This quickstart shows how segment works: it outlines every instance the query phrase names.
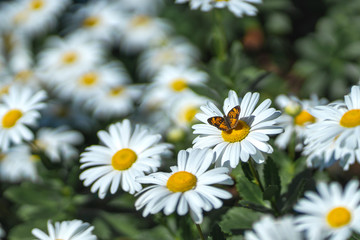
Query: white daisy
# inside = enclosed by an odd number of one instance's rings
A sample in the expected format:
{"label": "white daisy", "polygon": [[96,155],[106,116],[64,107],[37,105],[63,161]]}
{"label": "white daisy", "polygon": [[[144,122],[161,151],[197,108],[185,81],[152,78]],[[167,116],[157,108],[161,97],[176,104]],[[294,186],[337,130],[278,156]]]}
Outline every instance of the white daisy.
{"label": "white daisy", "polygon": [[143,106],[149,106],[146,108],[154,108],[155,105],[157,109],[158,108],[163,108],[167,106],[172,105],[175,99],[187,92],[191,92],[190,86],[200,86],[204,84],[207,80],[208,76],[205,72],[199,71],[195,69],[182,66],[166,66],[161,69],[157,75],[153,78],[153,82],[148,86],[148,90],[144,96],[143,101]]}
{"label": "white daisy", "polygon": [[164,1],[162,0],[131,0],[133,1],[125,0],[118,0],[119,6],[121,6],[122,11],[125,12],[129,12],[139,14],[154,14],[158,12],[160,8],[164,5]]}
{"label": "white daisy", "polygon": [[99,44],[89,40],[86,35],[78,33],[80,34],[74,34],[64,39],[57,37],[50,38],[47,42],[47,47],[38,55],[39,63],[39,70],[44,72],[44,83],[56,83],[61,81],[74,74],[85,71],[102,62],[103,54],[103,47]]}
{"label": "white daisy", "polygon": [[273,152],[273,148],[268,143],[269,139],[269,135],[280,134],[283,130],[281,127],[275,126],[276,120],[281,114],[273,108],[269,108],[271,104],[271,99],[266,99],[256,108],[259,98],[259,93],[247,93],[242,100],[240,105],[237,94],[232,89],[229,93],[229,97],[225,99],[223,109],[226,115],[236,106],[240,106],[240,113],[235,120],[238,120],[236,125],[231,129],[227,130],[221,130],[214,126],[209,124],[209,119],[215,116],[223,117],[223,114],[213,103],[209,102],[200,109],[205,113],[199,113],[195,116],[205,124],[197,124],[193,126],[194,134],[201,134],[193,140],[194,148],[204,148],[208,147],[213,148],[217,155],[218,160],[222,166],[225,164],[233,168],[237,166],[240,160],[244,162],[248,161],[249,157],[253,159],[258,163],[263,163],[265,160],[265,154],[269,154]]}
{"label": "white daisy", "polygon": [[81,169],[89,168],[80,174],[80,179],[84,181],[84,185],[88,186],[94,183],[91,188],[92,193],[98,191],[99,198],[104,198],[110,186],[111,195],[115,193],[120,185],[123,190],[132,194],[142,189],[141,185],[134,180],[138,176],[144,176],[145,173],[153,172],[157,170],[161,163],[160,155],[167,152],[170,146],[164,143],[159,143],[161,139],[160,135],[149,134],[148,130],[138,124],[132,132],[130,121],[125,119],[123,122],[110,125],[109,132],[105,131],[99,131],[98,135],[100,139],[106,146],[94,145],[87,148],[85,152],[81,154]]}
{"label": "white daisy", "polygon": [[[319,119],[319,122],[308,126],[309,130],[305,142],[307,145],[305,148],[305,154],[308,155],[314,152],[318,152],[320,149],[325,148],[333,144],[336,150],[335,159],[340,161],[340,164],[346,169],[355,162],[355,158],[360,163],[360,92],[360,86],[353,86],[350,94],[345,96],[345,103],[343,104],[339,103],[316,107],[310,110],[310,114]],[[345,155],[345,158],[340,157]]]}
{"label": "white daisy", "polygon": [[55,88],[55,92],[60,96],[66,99],[73,99],[75,103],[82,104],[88,101],[93,101],[93,98],[104,92],[109,91],[112,87],[124,82],[128,82],[130,81],[125,69],[120,62],[109,62],[109,63],[90,68],[72,75],[58,84]]}
{"label": "white daisy", "polygon": [[48,234],[36,228],[32,230],[32,234],[39,240],[93,240],[97,240],[97,238],[92,232],[94,227],[87,223],[80,220],[76,220],[57,222],[56,221],[54,226],[49,219],[47,226],[48,230]]}
{"label": "white daisy", "polygon": [[0,147],[4,152],[8,149],[11,143],[19,144],[24,140],[29,141],[33,139],[34,137],[33,133],[26,126],[31,126],[36,124],[37,120],[40,116],[39,110],[45,107],[45,103],[41,102],[46,98],[46,93],[43,91],[39,91],[35,93],[30,89],[25,87],[14,86],[9,89],[9,94],[3,95],[3,102],[0,106],[0,117],[1,121],[0,130]]}
{"label": "white daisy", "polygon": [[119,6],[113,2],[109,1],[90,1],[85,5],[80,7],[76,13],[72,16],[71,21],[71,26],[77,26],[78,30],[84,33],[91,39],[104,40],[102,41],[110,42],[115,39],[119,37],[117,29],[120,24],[124,21],[123,17],[119,10]]}
{"label": "white daisy", "polygon": [[188,130],[193,123],[197,121],[195,115],[200,112],[200,106],[204,105],[209,100],[206,98],[195,94],[191,92],[188,92],[181,95],[180,94],[164,112],[168,112],[171,119],[175,125],[183,129]]}
{"label": "white daisy", "polygon": [[124,117],[133,112],[135,108],[134,104],[140,97],[142,93],[142,87],[125,83],[121,83],[118,85],[112,86],[112,87],[103,91],[99,94],[88,100],[86,104],[86,108],[92,110],[95,117],[103,119],[107,119],[113,117]]}
{"label": "white daisy", "polygon": [[284,133],[280,134],[275,140],[275,144],[281,149],[285,149],[288,145],[290,141],[293,134],[295,134],[296,140],[296,145],[295,147],[296,151],[301,151],[303,147],[303,141],[305,136],[305,132],[306,126],[316,121],[315,117],[308,112],[310,108],[326,104],[326,99],[319,99],[316,94],[311,96],[310,100],[301,100],[293,96],[289,97],[284,95],[279,95],[275,101],[284,113],[277,119],[278,125],[284,128]]}
{"label": "white daisy", "polygon": [[302,240],[304,239],[301,232],[296,229],[295,220],[292,216],[285,216],[281,218],[276,219],[270,215],[264,215],[260,220],[253,224],[253,231],[245,231],[245,239],[248,240]]}
{"label": "white daisy", "polygon": [[215,8],[224,8],[226,7],[233,13],[238,17],[243,17],[241,16],[246,15],[253,16],[257,14],[257,9],[253,5],[248,3],[262,3],[262,0],[212,0],[211,5],[212,3]]}
{"label": "white daisy", "polygon": [[65,161],[69,161],[71,159],[75,159],[78,155],[78,151],[75,147],[75,145],[80,145],[83,141],[83,137],[81,133],[77,131],[73,130],[68,130],[65,126],[61,126],[54,129],[50,128],[42,128],[38,130],[36,140],[35,138],[34,144],[42,151],[44,151],[47,156],[50,160],[55,162],[59,162],[62,157]]}
{"label": "white daisy", "polygon": [[8,7],[7,16],[8,22],[13,30],[17,31],[31,37],[42,33],[55,26],[56,22],[56,18],[66,7],[70,2],[69,0],[64,0],[60,1],[56,0],[20,0],[15,2]]}
{"label": "white daisy", "polygon": [[148,49],[140,55],[139,71],[142,76],[152,76],[158,72],[162,68],[167,65],[176,66],[192,66],[199,56],[199,50],[194,46],[187,42],[185,39],[178,37],[179,38],[170,39],[160,46]]}
{"label": "white daisy", "polygon": [[305,192],[305,198],[301,199],[294,208],[297,212],[301,213],[296,220],[299,229],[305,231],[308,239],[315,239],[344,240],[349,239],[353,231],[354,232],[360,233],[360,199],[359,182],[356,180],[351,180],[346,186],[344,191],[339,183],[335,182],[328,184],[322,182],[317,185],[317,193],[310,191]]}
{"label": "white daisy", "polygon": [[190,214],[195,223],[200,224],[203,219],[202,211],[208,211],[222,207],[222,201],[219,199],[229,199],[232,197],[231,193],[225,190],[211,186],[213,184],[232,184],[233,182],[228,174],[229,170],[223,167],[208,170],[215,159],[215,153],[208,149],[190,149],[186,150],[181,150],[178,155],[177,162],[177,166],[171,167],[171,173],[159,172],[153,173],[148,176],[135,178],[137,181],[143,184],[153,184],[145,188],[139,193],[140,197],[136,200],[135,205],[136,209],[138,210],[144,207],[143,216],[145,217],[149,214],[154,214],[163,211],[167,216],[175,211],[180,215],[184,215],[190,211]]}
{"label": "white daisy", "polygon": [[6,152],[0,153],[0,177],[3,181],[16,182],[26,180],[37,181],[38,177],[36,166],[37,163],[40,159],[37,155],[32,155],[30,147],[27,145],[21,144],[10,149]]}
{"label": "white daisy", "polygon": [[157,45],[167,37],[171,29],[170,25],[164,20],[159,18],[148,15],[130,15],[125,18],[125,24],[119,26],[119,30],[122,34],[120,41],[121,47],[125,52],[130,53],[135,53],[145,49],[151,46]]}
{"label": "white daisy", "polygon": [[175,0],[175,3],[183,3],[191,1],[190,2],[190,8],[194,10],[195,9],[199,9],[199,7],[201,11],[206,11],[206,12],[211,10],[212,8],[213,10],[213,4],[210,4],[214,1],[212,0]]}

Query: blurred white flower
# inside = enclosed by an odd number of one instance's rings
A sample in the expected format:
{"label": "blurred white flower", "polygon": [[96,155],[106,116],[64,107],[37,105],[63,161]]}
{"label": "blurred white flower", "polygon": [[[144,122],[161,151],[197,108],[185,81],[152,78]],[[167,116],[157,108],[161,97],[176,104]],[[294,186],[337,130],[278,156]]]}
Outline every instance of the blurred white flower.
{"label": "blurred white flower", "polygon": [[80,73],[89,69],[102,62],[104,51],[103,47],[99,44],[88,39],[86,35],[78,33],[67,37],[68,38],[63,39],[59,37],[53,37],[47,40],[47,46],[38,54],[38,69],[44,73],[42,78],[46,84],[56,83],[65,79],[72,75]]}
{"label": "blurred white flower", "polygon": [[301,151],[303,147],[303,143],[305,136],[306,126],[315,122],[316,122],[316,118],[314,117],[308,112],[310,108],[326,104],[328,102],[324,99],[319,99],[316,95],[312,95],[309,100],[301,100],[293,96],[289,97],[284,95],[279,95],[275,101],[284,113],[277,119],[278,125],[284,128],[284,133],[280,134],[275,140],[275,144],[281,149],[285,149],[288,145],[291,140],[291,138],[295,133],[296,140],[295,151]]}
{"label": "blurred white flower", "polygon": [[26,180],[37,181],[38,177],[36,166],[37,162],[41,159],[36,155],[32,155],[31,150],[29,146],[24,144],[21,144],[11,148],[7,151],[0,154],[0,177],[2,181],[17,182]]}
{"label": "blurred white flower", "polygon": [[9,90],[8,94],[3,95],[3,103],[0,104],[0,117],[1,121],[0,130],[0,147],[4,152],[8,149],[11,143],[19,144],[24,140],[29,141],[34,138],[34,134],[29,130],[27,126],[32,126],[36,124],[38,119],[40,116],[39,110],[45,107],[45,103],[41,102],[47,97],[45,91],[39,91],[34,93],[32,90],[26,87],[12,86]]}
{"label": "blurred white flower", "polygon": [[120,45],[122,50],[127,53],[136,53],[140,51],[150,47],[158,44],[166,39],[171,29],[170,25],[163,19],[159,19],[161,18],[141,14],[143,15],[134,15],[126,16],[125,23],[119,26],[119,30],[121,33]]}
{"label": "blurred white flower", "polygon": [[32,230],[32,234],[36,237],[37,240],[97,240],[97,238],[92,232],[94,227],[87,223],[80,220],[76,220],[57,222],[56,221],[54,226],[49,219],[47,226],[48,230],[48,234],[36,228]]}
{"label": "blurred white flower", "polygon": [[37,132],[37,136],[34,143],[40,150],[44,151],[47,156],[51,161],[56,162],[60,162],[61,159],[64,159],[65,161],[69,161],[76,158],[78,155],[78,151],[75,145],[80,145],[83,141],[83,135],[79,132],[74,130],[70,130],[64,126],[53,128],[40,128]]}
{"label": "blurred white flower", "polygon": [[56,25],[58,15],[63,11],[70,2],[69,0],[60,0],[62,1],[54,0],[19,0],[12,2],[5,7],[7,11],[4,11],[6,24],[8,25],[7,28],[12,31],[18,32],[27,36],[32,37],[43,33],[47,31]]}
{"label": "blurred white flower", "polygon": [[303,240],[304,238],[302,232],[296,229],[295,218],[291,216],[286,216],[276,219],[270,215],[266,215],[260,219],[260,220],[253,224],[253,231],[245,231],[245,240]]}
{"label": "blurred white flower", "polygon": [[119,0],[117,1],[123,12],[139,14],[156,14],[159,10],[164,4],[164,0],[130,0],[132,1],[126,0]]}
{"label": "blurred white flower", "polygon": [[98,192],[99,198],[104,199],[110,187],[110,193],[114,194],[120,186],[123,190],[132,194],[142,189],[141,185],[134,180],[138,176],[143,176],[147,173],[153,172],[157,170],[161,163],[160,156],[168,151],[170,145],[164,143],[160,143],[161,136],[157,134],[156,135],[150,134],[146,128],[140,125],[136,125],[134,131],[132,131],[130,120],[125,119],[122,123],[118,122],[109,126],[109,131],[98,131],[98,137],[107,146],[95,145],[86,148],[85,152],[81,154],[81,169],[88,168],[80,174],[80,180],[84,180],[84,186],[88,186],[92,184],[91,192]]}
{"label": "blurred white flower", "polygon": [[148,49],[140,55],[139,64],[139,71],[141,76],[145,76],[150,77],[154,76],[159,70],[168,65],[175,66],[183,66],[188,67],[193,65],[199,56],[199,52],[197,48],[191,44],[181,37],[176,38],[168,39],[163,44],[153,48]]}
{"label": "blurred white flower", "polygon": [[305,192],[305,198],[300,199],[294,208],[294,209],[301,214],[296,217],[296,224],[298,229],[306,232],[306,239],[318,239],[341,240],[345,240],[350,238],[352,232],[360,233],[360,197],[359,184],[358,180],[353,180],[347,183],[343,190],[339,183],[335,182],[328,184],[322,182],[317,185],[317,189],[318,193],[310,191]]}
{"label": "blurred white flower", "polygon": [[105,42],[110,43],[115,39],[119,39],[119,33],[118,29],[119,25],[122,25],[125,20],[122,15],[120,11],[120,6],[114,1],[90,1],[85,5],[81,5],[77,11],[68,19],[70,27],[75,27],[81,32],[88,36],[89,39],[105,41]]}
{"label": "blurred white flower", "polygon": [[146,185],[151,184],[136,195],[142,195],[135,201],[135,207],[138,210],[144,207],[143,216],[145,217],[149,214],[154,214],[163,210],[166,216],[176,211],[180,215],[184,215],[189,212],[195,223],[200,224],[203,220],[202,210],[208,211],[222,207],[222,201],[219,199],[230,199],[232,196],[230,192],[210,185],[217,184],[225,184],[230,185],[233,183],[230,176],[228,175],[229,169],[224,167],[209,169],[215,159],[215,153],[208,149],[190,149],[180,151],[177,158],[177,166],[171,166],[171,173],[159,172],[153,173],[147,176],[141,177],[137,177],[136,181]]}

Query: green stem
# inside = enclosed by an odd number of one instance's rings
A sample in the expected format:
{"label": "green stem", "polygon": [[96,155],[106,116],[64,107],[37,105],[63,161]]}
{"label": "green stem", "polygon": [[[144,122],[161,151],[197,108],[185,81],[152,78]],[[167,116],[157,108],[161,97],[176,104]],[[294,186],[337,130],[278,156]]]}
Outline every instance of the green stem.
{"label": "green stem", "polygon": [[196,226],[199,233],[200,237],[201,240],[205,240],[204,236],[201,229],[200,225],[195,223]]}
{"label": "green stem", "polygon": [[261,191],[264,192],[264,188],[260,180],[260,179],[259,175],[257,171],[253,165],[253,161],[251,160],[250,159],[249,164],[250,170],[252,174],[255,179],[256,184],[260,187]]}
{"label": "green stem", "polygon": [[214,42],[218,59],[222,61],[226,60],[227,56],[227,51],[226,46],[227,44],[226,39],[226,35],[223,24],[223,16],[221,12],[216,10],[215,8],[214,15],[214,21],[215,21],[213,29]]}

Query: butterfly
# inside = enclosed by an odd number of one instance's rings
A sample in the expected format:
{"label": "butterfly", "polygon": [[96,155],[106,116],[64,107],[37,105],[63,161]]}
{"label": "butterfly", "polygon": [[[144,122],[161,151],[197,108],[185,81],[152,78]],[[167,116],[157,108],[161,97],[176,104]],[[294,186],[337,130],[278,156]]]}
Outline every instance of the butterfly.
{"label": "butterfly", "polygon": [[241,106],[237,105],[230,110],[226,116],[224,115],[223,117],[219,116],[216,116],[208,118],[207,120],[210,125],[214,126],[223,131],[227,131],[235,128],[237,124],[239,115],[240,113],[240,107]]}

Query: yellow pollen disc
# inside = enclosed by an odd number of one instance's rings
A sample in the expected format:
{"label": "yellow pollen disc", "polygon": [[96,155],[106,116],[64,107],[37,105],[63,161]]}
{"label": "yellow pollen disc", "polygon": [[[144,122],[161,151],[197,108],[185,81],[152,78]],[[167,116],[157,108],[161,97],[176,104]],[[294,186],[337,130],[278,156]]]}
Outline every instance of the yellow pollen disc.
{"label": "yellow pollen disc", "polygon": [[176,78],[178,79],[174,79],[171,83],[171,85],[170,85],[173,90],[178,92],[182,91],[187,88],[187,83],[186,79],[180,78]]}
{"label": "yellow pollen disc", "polygon": [[300,112],[301,114],[302,109],[301,105],[298,103],[292,101],[284,108],[284,112],[289,115],[294,117],[297,116]]}
{"label": "yellow pollen disc", "polygon": [[113,97],[118,96],[125,90],[124,87],[119,86],[119,87],[112,88],[110,91],[109,95]]}
{"label": "yellow pollen disc", "polygon": [[199,109],[195,107],[192,106],[187,108],[182,112],[182,118],[184,121],[189,123],[193,121],[195,117],[195,116],[199,111]]}
{"label": "yellow pollen disc", "polygon": [[62,57],[62,62],[65,64],[71,64],[75,62],[76,62],[76,61],[78,58],[78,56],[76,52],[69,52],[65,53]]}
{"label": "yellow pollen disc", "polygon": [[89,73],[84,74],[80,79],[80,84],[84,86],[91,86],[95,84],[96,84],[96,83],[98,79],[98,77],[96,73],[89,72]]}
{"label": "yellow pollen disc", "polygon": [[2,126],[5,128],[9,128],[13,127],[16,123],[22,116],[22,112],[20,110],[16,109],[11,109],[13,110],[10,110],[3,116],[2,121]]}
{"label": "yellow pollen disc", "polygon": [[114,169],[119,171],[128,169],[135,163],[137,159],[137,155],[136,154],[133,150],[126,148],[125,148],[118,151],[113,155],[112,159],[112,163],[111,163]]}
{"label": "yellow pollen disc", "polygon": [[29,70],[24,70],[19,72],[15,75],[14,79],[15,77],[15,80],[21,81],[25,82],[31,78],[33,74],[33,72]]}
{"label": "yellow pollen disc", "polygon": [[143,15],[139,15],[141,16],[137,16],[132,19],[131,24],[134,27],[142,27],[148,25],[150,23],[151,19],[150,17]]}
{"label": "yellow pollen disc", "polygon": [[185,192],[192,189],[196,186],[197,180],[196,176],[191,173],[184,171],[179,171],[170,176],[167,182],[167,185],[166,185],[169,190],[173,192]]}
{"label": "yellow pollen disc", "polygon": [[32,156],[31,154],[30,160],[34,162],[39,162],[40,160],[40,156],[38,155],[33,154]]}
{"label": "yellow pollen disc", "polygon": [[250,131],[250,127],[247,124],[247,123],[241,120],[239,120],[235,128],[227,131],[222,131],[222,137],[224,141],[232,143],[242,141],[248,135]]}
{"label": "yellow pollen disc", "polygon": [[307,123],[314,123],[316,119],[311,114],[304,110],[302,110],[295,118],[294,120],[296,125],[303,126]]}
{"label": "yellow pollen disc", "polygon": [[44,1],[42,0],[34,0],[32,1],[31,1],[30,5],[30,9],[35,10],[41,10],[39,9],[43,8],[44,4]]}
{"label": "yellow pollen disc", "polygon": [[83,22],[83,26],[89,28],[97,26],[100,22],[100,19],[98,17],[94,16],[90,16],[86,18],[85,18]]}
{"label": "yellow pollen disc", "polygon": [[333,209],[328,213],[326,218],[329,225],[334,228],[338,228],[347,225],[351,220],[351,214],[347,208],[343,207],[337,207]]}
{"label": "yellow pollen disc", "polygon": [[10,86],[11,85],[7,85],[1,88],[0,89],[0,96],[6,94],[8,94]]}
{"label": "yellow pollen disc", "polygon": [[340,121],[340,125],[347,128],[352,128],[360,125],[360,109],[353,109],[351,110],[350,110],[343,115]]}
{"label": "yellow pollen disc", "polygon": [[13,20],[12,18],[13,22],[13,23],[18,24],[22,23],[26,21],[29,15],[28,11],[22,11],[14,15]]}
{"label": "yellow pollen disc", "polygon": [[0,162],[3,161],[6,156],[5,154],[0,153]]}

